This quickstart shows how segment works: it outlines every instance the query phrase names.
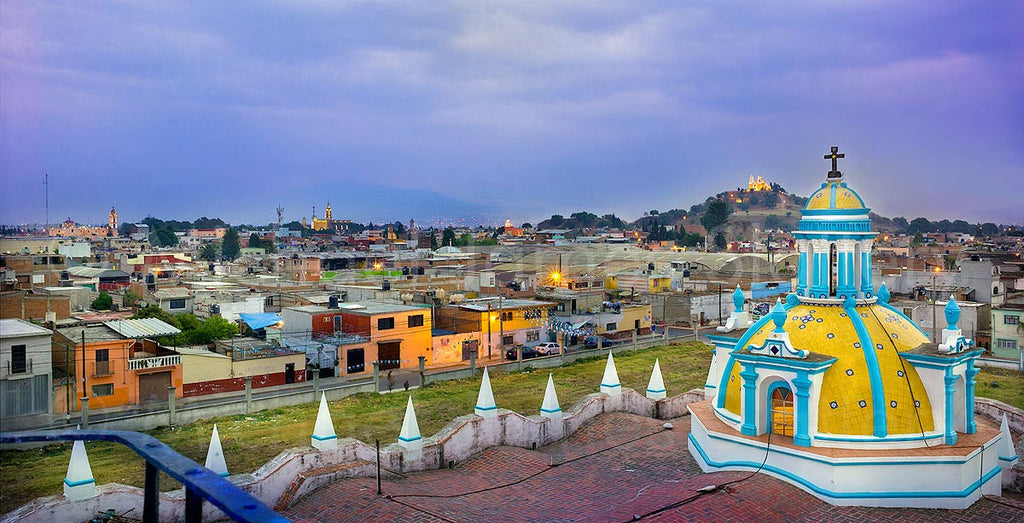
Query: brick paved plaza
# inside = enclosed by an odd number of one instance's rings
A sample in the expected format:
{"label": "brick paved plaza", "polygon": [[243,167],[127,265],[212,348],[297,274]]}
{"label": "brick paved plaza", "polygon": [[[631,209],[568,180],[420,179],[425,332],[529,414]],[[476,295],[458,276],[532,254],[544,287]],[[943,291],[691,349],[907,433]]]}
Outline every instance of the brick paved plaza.
{"label": "brick paved plaza", "polygon": [[750,476],[749,472],[702,473],[687,449],[688,416],[673,420],[674,430],[663,430],[661,421],[622,413],[600,415],[566,440],[534,451],[512,447],[493,447],[452,468],[392,477],[383,482],[384,496],[377,496],[374,478],[348,479],[323,487],[290,507],[284,514],[295,521],[595,521],[624,522],[639,516],[652,521],[845,521],[920,520],[1007,522],[1024,520],[1024,503],[1018,499],[984,498],[967,510],[858,508],[831,506],[795,487],[761,473],[713,493],[697,496],[696,489],[711,484],[721,484]]}

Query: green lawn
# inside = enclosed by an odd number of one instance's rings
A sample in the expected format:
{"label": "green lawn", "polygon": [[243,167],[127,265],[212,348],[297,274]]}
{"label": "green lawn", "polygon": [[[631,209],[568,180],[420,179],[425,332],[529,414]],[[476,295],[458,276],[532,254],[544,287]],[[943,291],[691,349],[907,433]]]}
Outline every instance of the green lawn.
{"label": "green lawn", "polygon": [[[233,473],[251,472],[287,448],[309,445],[318,404],[311,402],[303,405],[262,411],[254,414],[215,418],[172,429],[159,429],[148,432],[184,455],[200,463],[204,463],[213,423],[217,423],[229,469]],[[529,415],[538,413],[549,371],[553,374],[561,407],[566,409],[585,395],[598,391],[606,359],[597,357],[581,360],[556,369],[491,374],[492,386],[497,406]],[[0,452],[0,513],[6,513],[35,497],[62,493],[61,483],[70,457],[70,445],[53,445],[41,449]],[[706,345],[690,342],[615,355],[616,367],[623,387],[645,390],[655,358],[659,358],[669,396],[703,386],[710,360],[710,350]],[[367,393],[348,397],[329,404],[338,436],[356,438],[372,445],[376,438],[384,444],[397,442],[406,403],[406,393],[380,394]],[[479,387],[478,378],[441,382],[411,391],[421,432],[426,436],[432,435],[454,418],[472,413]],[[145,466],[142,460],[119,445],[88,442],[87,447],[94,476],[99,484],[116,482],[142,487]],[[1024,409],[1024,377],[1020,372],[982,368],[977,377],[977,396],[996,399]],[[164,476],[160,486],[166,491],[180,486]]]}
{"label": "green lawn", "polygon": [[[262,411],[254,414],[215,418],[172,429],[164,428],[147,432],[182,454],[200,463],[204,463],[213,424],[217,424],[229,470],[233,473],[251,472],[287,448],[309,445],[318,405],[311,402],[303,405]],[[491,373],[492,387],[497,405],[530,415],[538,414],[549,371],[553,374],[561,406],[567,408],[587,394],[598,392],[606,358],[588,358],[556,369],[530,370],[509,374]],[[31,450],[0,452],[0,479],[5,483],[0,492],[0,513],[6,513],[36,497],[62,493],[61,485],[70,457],[70,445],[64,444]],[[668,394],[678,394],[703,385],[710,360],[710,351],[706,345],[690,343],[616,355],[616,368],[624,387],[645,390],[655,358],[659,358]],[[368,393],[351,396],[331,403],[330,408],[338,436],[356,438],[372,445],[376,438],[384,444],[396,442],[403,418],[407,395],[403,392],[384,395]],[[479,388],[479,376],[475,379],[439,382],[411,391],[421,432],[427,436],[434,434],[455,417],[472,414]],[[94,476],[99,484],[115,482],[143,487],[144,461],[119,445],[97,442],[86,444]],[[162,490],[181,487],[164,475],[161,480]]]}

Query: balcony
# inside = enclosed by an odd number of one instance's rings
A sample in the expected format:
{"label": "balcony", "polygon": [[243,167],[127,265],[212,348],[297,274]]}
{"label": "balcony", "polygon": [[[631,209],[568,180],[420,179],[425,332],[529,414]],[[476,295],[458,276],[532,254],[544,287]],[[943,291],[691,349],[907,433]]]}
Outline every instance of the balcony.
{"label": "balcony", "polygon": [[128,359],[128,371],[134,371],[181,365],[181,354],[170,355],[132,359]]}
{"label": "balcony", "polygon": [[108,376],[112,374],[111,368],[109,360],[107,361],[95,361],[95,368],[93,377],[101,377]]}

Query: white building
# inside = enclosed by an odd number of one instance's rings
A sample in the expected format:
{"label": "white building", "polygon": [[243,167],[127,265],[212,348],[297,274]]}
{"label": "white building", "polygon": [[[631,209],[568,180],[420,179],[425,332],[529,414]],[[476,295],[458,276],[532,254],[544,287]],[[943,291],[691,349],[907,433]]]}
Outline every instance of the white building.
{"label": "white building", "polygon": [[33,415],[53,413],[52,382],[51,331],[20,319],[1,319],[0,324],[0,420]]}

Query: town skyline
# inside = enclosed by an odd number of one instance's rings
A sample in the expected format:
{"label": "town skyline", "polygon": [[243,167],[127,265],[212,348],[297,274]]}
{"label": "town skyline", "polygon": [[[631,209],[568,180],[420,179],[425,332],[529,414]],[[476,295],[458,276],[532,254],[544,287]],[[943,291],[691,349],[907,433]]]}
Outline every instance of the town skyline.
{"label": "town skyline", "polygon": [[1024,73],[1013,65],[1024,60],[1024,19],[1013,2],[994,2],[970,10],[943,4],[897,5],[866,3],[806,7],[799,4],[690,6],[622,3],[552,5],[432,3],[259,4],[240,14],[228,6],[74,4],[57,6],[5,1],[2,9],[0,169],[6,187],[0,199],[0,224],[45,222],[43,175],[49,175],[49,222],[103,223],[112,203],[126,219],[218,216],[231,223],[272,223],[278,204],[286,209],[285,221],[301,220],[330,201],[337,216],[364,223],[385,218],[438,224],[465,221],[466,225],[535,222],[554,214],[584,210],[631,219],[650,209],[686,208],[758,174],[801,196],[814,190],[829,167],[822,157],[835,144],[848,154],[839,167],[879,215],[1021,224],[1020,181],[1024,176],[1017,154],[1024,139]]}

